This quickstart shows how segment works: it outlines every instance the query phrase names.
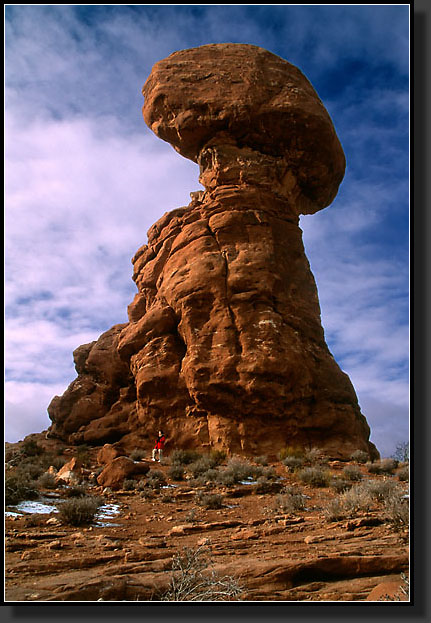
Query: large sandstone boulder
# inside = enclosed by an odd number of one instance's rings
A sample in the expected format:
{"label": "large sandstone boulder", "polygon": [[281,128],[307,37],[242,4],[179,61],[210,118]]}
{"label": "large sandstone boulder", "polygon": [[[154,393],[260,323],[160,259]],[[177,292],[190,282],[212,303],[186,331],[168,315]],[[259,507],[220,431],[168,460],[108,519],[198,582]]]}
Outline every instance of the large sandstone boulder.
{"label": "large sandstone boulder", "polygon": [[[102,440],[105,427],[113,436],[102,441],[148,441],[162,427],[172,446],[225,449],[230,452],[275,454],[286,445],[309,447],[317,446],[333,457],[346,458],[358,448],[377,458],[378,453],[369,440],[369,429],[348,376],[340,370],[325,342],[316,287],[303,246],[298,215],[321,210],[333,200],[344,173],[345,157],[330,118],[310,83],[296,67],[259,47],[239,44],[219,44],[178,52],[156,64],[144,86],[144,119],[154,132],[184,156],[200,163],[200,181],[206,190],[191,193],[192,203],[164,215],[148,231],[148,243],[139,249],[132,260],[138,292],[129,307],[129,323],[110,330],[111,365],[122,373],[93,387],[96,370],[90,371],[87,363],[98,343],[83,348],[76,357],[79,383],[49,407],[58,434],[68,434],[72,440]],[[116,389],[109,402],[105,401],[111,383]],[[95,415],[91,416],[86,404],[89,399]],[[97,360],[103,371],[106,362]]]}
{"label": "large sandstone boulder", "polygon": [[117,446],[107,443],[100,448],[97,454],[97,461],[99,465],[105,465],[120,456],[124,456],[126,454],[124,450],[121,446]]}
{"label": "large sandstone boulder", "polygon": [[123,485],[125,479],[135,475],[142,475],[148,473],[150,467],[145,463],[137,462],[125,456],[119,456],[107,464],[97,478],[97,482],[99,485],[113,489],[120,489]]}

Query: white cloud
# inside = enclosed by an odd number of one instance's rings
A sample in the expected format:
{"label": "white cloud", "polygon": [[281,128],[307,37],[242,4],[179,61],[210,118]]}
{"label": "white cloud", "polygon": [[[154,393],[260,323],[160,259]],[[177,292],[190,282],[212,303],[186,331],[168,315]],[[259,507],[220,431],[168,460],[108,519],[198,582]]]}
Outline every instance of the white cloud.
{"label": "white cloud", "polygon": [[[130,259],[138,247],[145,243],[147,230],[164,212],[189,202],[189,191],[198,188],[196,165],[176,155],[171,148],[147,136],[130,136],[113,133],[109,123],[75,120],[39,122],[22,127],[12,124],[6,128],[6,149],[8,153],[6,196],[6,283],[9,305],[19,297],[33,297],[41,292],[50,293],[58,306],[75,301],[75,305],[82,306],[84,291],[88,304],[96,309],[105,307],[109,291],[110,305],[118,309],[119,302],[115,291],[110,291],[112,280],[121,280],[120,272],[126,284],[130,281],[132,269]],[[170,183],[165,183],[168,170]]]}
{"label": "white cloud", "polygon": [[6,396],[5,405],[5,440],[11,442],[21,441],[26,435],[35,432],[40,432],[47,429],[51,423],[46,411],[46,407],[49,403],[54,395],[59,395],[65,390],[64,386],[60,384],[55,384],[31,382],[19,382],[11,381],[5,383],[5,392]]}

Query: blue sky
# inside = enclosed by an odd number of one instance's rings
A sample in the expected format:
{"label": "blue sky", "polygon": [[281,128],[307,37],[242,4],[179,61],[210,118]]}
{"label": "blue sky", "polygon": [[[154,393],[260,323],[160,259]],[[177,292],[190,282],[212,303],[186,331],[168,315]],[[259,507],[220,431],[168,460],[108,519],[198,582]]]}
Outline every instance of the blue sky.
{"label": "blue sky", "polygon": [[409,434],[409,5],[134,5],[5,5],[5,157],[5,385],[6,441],[15,441],[50,426],[46,408],[54,394],[62,394],[76,375],[71,354],[77,346],[94,340],[112,325],[127,321],[127,307],[136,292],[130,259],[147,238],[146,231],[165,212],[189,203],[189,193],[199,189],[198,168],[152,134],[143,121],[141,89],[154,63],[175,51],[208,43],[233,42],[257,44],[297,65],[309,79],[330,113],[347,158],[346,176],[332,205],[317,214],[301,218],[305,247],[317,283],[326,338],[334,357],[351,378],[372,431],[371,438],[383,455],[388,457]]}

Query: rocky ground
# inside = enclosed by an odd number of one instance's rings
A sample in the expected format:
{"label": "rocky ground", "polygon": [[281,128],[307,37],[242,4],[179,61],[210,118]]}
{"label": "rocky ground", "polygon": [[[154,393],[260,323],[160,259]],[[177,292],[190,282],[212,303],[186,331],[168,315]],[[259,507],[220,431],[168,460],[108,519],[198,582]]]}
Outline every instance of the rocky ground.
{"label": "rocky ground", "polygon": [[[6,526],[5,598],[7,602],[104,601],[159,601],[172,586],[173,560],[187,550],[208,566],[202,573],[228,576],[228,584],[239,588],[234,598],[246,601],[323,601],[407,600],[404,575],[408,576],[409,552],[406,522],[391,515],[388,504],[376,496],[370,504],[349,512],[335,512],[336,499],[342,499],[333,482],[345,479],[345,468],[349,465],[362,474],[361,480],[351,484],[351,490],[360,485],[393,481],[397,496],[408,494],[408,482],[399,478],[399,467],[390,474],[369,473],[369,465],[331,461],[317,464],[332,477],[331,486],[316,486],[304,482],[280,460],[268,461],[264,467],[257,461],[248,460],[267,475],[229,485],[191,478],[185,466],[185,481],[172,479],[172,460],[168,457],[158,464],[145,458],[139,461],[151,469],[146,475],[139,474],[134,483],[124,479],[124,488],[113,490],[97,483],[94,476],[101,468],[96,457],[101,449],[93,448],[87,451],[85,468],[80,473],[89,494],[102,497],[105,516],[98,514],[90,525],[74,526],[63,523],[54,505],[65,498],[71,485],[61,484],[47,488],[39,487],[40,499],[33,501],[47,503],[43,513],[24,512],[20,506],[7,507]],[[296,493],[302,495],[303,509],[282,503]],[[68,461],[77,453],[75,448],[65,448],[62,460]],[[161,471],[166,478],[157,484],[150,474]],[[7,468],[6,478],[18,468],[13,462]],[[216,469],[220,471],[228,467],[226,458]],[[7,456],[14,456],[15,449],[8,445]],[[185,573],[179,570],[174,577]]]}

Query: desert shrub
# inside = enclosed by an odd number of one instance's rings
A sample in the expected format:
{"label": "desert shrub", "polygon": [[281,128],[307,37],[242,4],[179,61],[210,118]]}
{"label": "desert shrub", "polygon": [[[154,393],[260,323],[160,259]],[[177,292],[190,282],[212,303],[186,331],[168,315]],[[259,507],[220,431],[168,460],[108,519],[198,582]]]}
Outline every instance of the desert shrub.
{"label": "desert shrub", "polygon": [[318,462],[322,455],[321,449],[314,447],[305,451],[305,460],[311,463],[313,463]]}
{"label": "desert shrub", "polygon": [[396,475],[400,481],[409,481],[409,467],[407,466],[402,466],[396,473]]}
{"label": "desert shrub", "polygon": [[204,474],[201,475],[195,478],[191,478],[188,482],[189,487],[205,487],[206,489],[211,488],[213,487],[212,482],[211,484],[207,486],[207,481]]}
{"label": "desert shrub", "polygon": [[153,488],[159,488],[164,485],[166,484],[166,478],[163,472],[159,470],[150,470],[150,472],[148,472],[147,479],[147,485]]}
{"label": "desert shrub", "polygon": [[64,492],[65,497],[70,498],[75,498],[82,497],[88,495],[88,493],[87,489],[85,485],[72,485],[68,487],[67,487]]}
{"label": "desert shrub", "polygon": [[381,470],[385,473],[392,474],[396,468],[397,468],[399,463],[398,460],[391,458],[385,458],[381,460]]}
{"label": "desert shrub", "polygon": [[343,476],[348,480],[353,481],[358,481],[362,479],[363,475],[361,471],[357,466],[353,465],[349,465],[345,467],[344,467],[342,471]]}
{"label": "desert shrub", "polygon": [[298,446],[286,446],[286,447],[282,449],[279,453],[279,459],[282,461],[288,457],[303,458],[304,456],[304,449]]}
{"label": "desert shrub", "polygon": [[201,454],[194,450],[174,449],[170,456],[172,466],[176,464],[183,465],[188,465],[196,461],[200,458]]}
{"label": "desert shrub", "polygon": [[19,457],[21,457],[21,453],[15,449],[14,448],[10,448],[5,450],[5,456],[4,454],[5,459],[5,463],[9,463],[13,464],[19,460]]}
{"label": "desert shrub", "polygon": [[43,448],[42,448],[38,445],[36,441],[29,439],[25,440],[21,448],[24,455],[28,457],[33,457],[41,455],[43,452]]}
{"label": "desert shrub", "polygon": [[29,480],[26,476],[19,472],[18,472],[5,478],[5,505],[15,505],[24,500],[36,499],[39,495],[36,484],[33,480]]}
{"label": "desert shrub", "polygon": [[277,475],[275,470],[273,466],[264,466],[264,467],[260,469],[260,473],[257,473],[258,476],[269,479],[273,479],[277,478]]}
{"label": "desert shrub", "polygon": [[169,468],[168,473],[169,478],[170,478],[175,481],[180,481],[184,480],[185,471],[183,466],[179,464],[174,464]]}
{"label": "desert shrub", "polygon": [[315,487],[325,487],[329,486],[330,478],[330,473],[328,470],[321,467],[306,467],[299,471],[298,474],[299,479],[305,484],[308,484]]}
{"label": "desert shrub", "polygon": [[293,472],[303,466],[304,460],[302,457],[288,456],[281,462],[290,470],[288,471]]}
{"label": "desert shrub", "polygon": [[357,463],[364,464],[368,461],[369,456],[367,452],[358,449],[350,455],[351,460]]}
{"label": "desert shrub", "polygon": [[198,459],[192,463],[188,465],[188,470],[190,471],[194,478],[196,478],[202,475],[210,469],[213,469],[216,465],[216,461],[208,455],[206,456],[202,456]]}
{"label": "desert shrub", "polygon": [[367,487],[362,486],[362,484],[357,484],[340,495],[340,499],[347,515],[353,517],[360,511],[369,511],[373,503],[373,499]]}
{"label": "desert shrub", "polygon": [[383,501],[391,495],[397,487],[397,483],[392,480],[369,480],[363,483],[364,488],[366,489],[373,498],[379,501]]}
{"label": "desert shrub", "polygon": [[61,521],[65,524],[74,526],[78,526],[88,524],[92,522],[99,507],[103,502],[101,498],[93,496],[83,496],[66,500],[58,504],[57,507]]}
{"label": "desert shrub", "polygon": [[392,494],[386,497],[384,501],[384,513],[385,519],[391,523],[396,530],[402,530],[408,527],[409,523],[409,502],[408,497],[403,496],[400,491],[395,490]]}
{"label": "desert shrub", "polygon": [[140,496],[146,501],[153,500],[156,496],[154,490],[149,487],[145,482],[145,484],[139,483],[138,488],[140,492]]}
{"label": "desert shrub", "polygon": [[292,487],[286,487],[283,492],[276,496],[274,509],[276,512],[291,513],[305,509],[306,501],[306,497],[299,489]]}
{"label": "desert shrub", "polygon": [[45,470],[40,461],[35,462],[33,456],[30,460],[26,461],[26,460],[22,461],[18,467],[17,472],[21,473],[24,479],[25,477],[31,480],[35,480],[41,476],[45,471]]}
{"label": "desert shrub", "polygon": [[221,450],[212,450],[209,455],[213,462],[214,462],[215,466],[218,466],[222,464],[226,458],[226,452],[225,452]]}
{"label": "desert shrub", "polygon": [[130,454],[130,458],[134,461],[139,461],[144,458],[145,458],[146,454],[142,449],[136,448],[132,450],[132,451]]}
{"label": "desert shrub", "polygon": [[359,511],[368,511],[372,505],[373,499],[367,487],[360,483],[343,492],[337,497],[329,501],[324,510],[324,515],[328,521],[337,521],[349,517],[355,517]]}
{"label": "desert shrub", "polygon": [[258,463],[259,465],[266,466],[268,465],[268,458],[266,455],[262,455],[254,458],[254,462]]}
{"label": "desert shrub", "polygon": [[225,485],[231,485],[236,484],[248,478],[255,477],[259,469],[252,465],[248,461],[235,457],[230,458],[228,461],[226,467],[218,472],[217,481]]}
{"label": "desert shrub", "polygon": [[343,505],[343,500],[339,497],[335,497],[329,501],[327,505],[324,510],[324,514],[327,520],[331,522],[334,521],[338,521],[347,517],[347,513],[344,503]]}
{"label": "desert shrub", "polygon": [[122,489],[126,491],[130,491],[135,490],[137,485],[137,481],[133,479],[124,479],[122,487]]}
{"label": "desert shrub", "polygon": [[385,458],[378,461],[366,464],[368,472],[373,474],[380,475],[385,474],[383,475],[388,475],[392,474],[398,465],[398,461],[394,459],[389,458]]}
{"label": "desert shrub", "polygon": [[201,546],[195,549],[185,547],[181,553],[177,553],[173,560],[172,567],[172,574],[168,590],[160,597],[160,601],[192,601],[196,602],[213,601],[229,601],[238,600],[242,590],[236,579],[231,576],[223,576],[210,569],[211,564],[207,548]]}
{"label": "desert shrub", "polygon": [[219,477],[219,471],[216,469],[209,469],[201,474],[189,481],[190,486],[204,486],[211,487],[218,481]]}
{"label": "desert shrub", "polygon": [[332,489],[338,493],[341,493],[351,488],[353,483],[341,477],[335,477],[330,480],[329,485]]}
{"label": "desert shrub", "polygon": [[239,481],[237,478],[236,474],[232,471],[227,469],[223,469],[218,472],[217,479],[217,483],[218,483],[225,486],[232,486],[238,483]]}
{"label": "desert shrub", "polygon": [[196,499],[198,505],[202,506],[207,509],[219,509],[223,507],[223,499],[222,495],[218,494],[210,494],[201,492],[197,494]]}
{"label": "desert shrub", "polygon": [[53,489],[57,488],[57,484],[56,482],[55,475],[51,473],[47,472],[46,472],[39,476],[39,477],[37,481],[37,485],[43,488],[48,489]]}

